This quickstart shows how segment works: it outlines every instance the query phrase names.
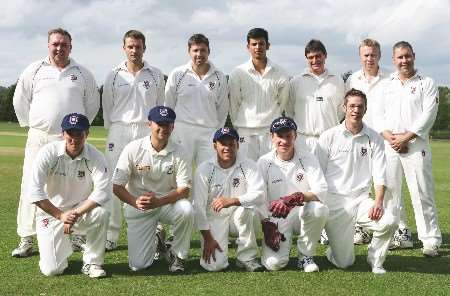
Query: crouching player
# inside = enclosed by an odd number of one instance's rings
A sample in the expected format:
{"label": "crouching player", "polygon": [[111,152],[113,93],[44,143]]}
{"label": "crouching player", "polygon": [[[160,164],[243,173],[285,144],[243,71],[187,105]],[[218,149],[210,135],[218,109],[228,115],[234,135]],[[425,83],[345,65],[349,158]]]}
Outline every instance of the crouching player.
{"label": "crouching player", "polygon": [[328,209],[321,201],[327,192],[327,185],[318,161],[314,155],[309,152],[307,147],[303,149],[295,149],[294,145],[297,137],[297,125],[291,118],[281,117],[274,120],[271,125],[270,130],[274,150],[262,156],[258,161],[258,166],[266,187],[268,207],[272,213],[270,220],[278,225],[279,230],[283,235],[285,239],[280,241],[279,246],[271,247],[264,242],[262,249],[262,264],[269,270],[279,270],[288,264],[293,233],[298,233],[297,246],[299,255],[298,260],[298,268],[308,272],[320,271],[313,259],[320,236],[328,215]]}
{"label": "crouching player", "polygon": [[199,264],[208,271],[218,271],[224,269],[228,266],[228,238],[230,233],[237,237],[236,265],[249,271],[260,271],[264,268],[258,263],[256,258],[258,249],[255,236],[255,230],[253,222],[255,215],[254,208],[262,205],[264,196],[262,180],[258,172],[256,164],[252,160],[238,157],[239,139],[238,133],[232,128],[225,127],[216,131],[213,138],[213,145],[217,155],[199,166],[196,172],[193,193],[194,206],[197,226],[202,235],[201,245],[202,253]]}
{"label": "crouching player", "polygon": [[158,222],[173,225],[174,238],[170,249],[165,252],[169,265],[169,272],[184,272],[184,259],[187,259],[194,219],[193,210],[188,198],[191,184],[191,169],[187,165],[179,146],[168,140],[174,128],[175,113],[172,109],[162,106],[156,106],[150,110],[148,117],[151,135],[131,142],[125,147],[120,156],[113,177],[113,193],[124,202],[124,214],[127,224],[129,263],[130,268],[134,271],[144,269],[152,265],[156,251],[165,251],[164,242],[156,239],[156,230]]}
{"label": "crouching player", "polygon": [[30,188],[30,196],[31,202],[37,205],[36,225],[38,244],[40,256],[39,266],[42,273],[47,276],[57,275],[62,273],[68,266],[67,258],[72,254],[72,246],[69,236],[74,230],[86,232],[86,246],[84,250],[82,272],[92,278],[105,277],[106,273],[102,267],[104,258],[106,235],[109,214],[103,207],[108,200],[108,175],[105,160],[101,152],[91,145],[85,142],[89,132],[89,120],[84,115],[73,113],[65,116],[61,124],[64,140],[50,143],[43,147],[39,152],[32,169],[32,182]]}
{"label": "crouching player", "polygon": [[[384,212],[383,204],[386,180],[386,163],[383,140],[380,135],[363,123],[362,119],[367,109],[367,99],[365,94],[358,90],[352,89],[346,93],[344,100],[345,119],[343,123],[324,132],[320,137],[316,151],[328,185],[328,195],[324,201],[330,212],[325,228],[329,238],[329,247],[327,253],[328,260],[339,268],[345,268],[353,264],[355,259],[353,241],[355,223],[373,232],[373,237],[368,249],[368,255],[367,260],[372,269],[372,273],[381,274],[386,272],[383,266],[388,250],[390,240],[395,230],[396,225],[394,217],[388,211]],[[370,198],[372,179],[375,189],[375,200]]]}

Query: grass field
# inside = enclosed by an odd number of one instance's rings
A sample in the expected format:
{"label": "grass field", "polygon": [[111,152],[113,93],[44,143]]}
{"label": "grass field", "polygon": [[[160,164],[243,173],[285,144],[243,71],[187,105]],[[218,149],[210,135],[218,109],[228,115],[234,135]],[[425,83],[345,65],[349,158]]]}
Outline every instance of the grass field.
{"label": "grass field", "polygon": [[[417,239],[409,196],[405,190],[409,221],[414,233],[415,248],[411,250],[394,251],[390,252],[385,264],[388,273],[382,276],[376,276],[371,273],[366,262],[367,247],[356,247],[356,263],[348,270],[337,270],[325,259],[325,248],[320,245],[316,260],[321,269],[320,273],[308,274],[296,270],[296,251],[292,251],[290,264],[285,270],[277,272],[250,273],[242,272],[234,267],[234,253],[231,254],[231,266],[227,271],[215,273],[206,273],[199,265],[199,247],[198,232],[193,235],[190,258],[187,262],[186,274],[180,275],[169,274],[165,261],[159,262],[146,271],[132,273],[128,270],[126,236],[122,230],[118,250],[106,254],[104,269],[110,274],[108,278],[97,280],[90,279],[80,273],[81,263],[80,253],[75,253],[69,260],[69,267],[63,275],[50,278],[41,275],[38,265],[39,256],[37,252],[30,258],[17,259],[10,256],[11,250],[17,245],[16,224],[16,217],[26,131],[15,124],[0,123],[0,226],[2,236],[0,242],[0,295],[186,295],[331,295],[450,295],[450,142],[433,142],[434,173],[436,180],[436,195],[440,226],[443,233],[444,242],[441,249],[442,257],[429,259],[422,256],[420,243]],[[103,150],[106,133],[102,128],[93,127],[91,131],[90,142]]]}

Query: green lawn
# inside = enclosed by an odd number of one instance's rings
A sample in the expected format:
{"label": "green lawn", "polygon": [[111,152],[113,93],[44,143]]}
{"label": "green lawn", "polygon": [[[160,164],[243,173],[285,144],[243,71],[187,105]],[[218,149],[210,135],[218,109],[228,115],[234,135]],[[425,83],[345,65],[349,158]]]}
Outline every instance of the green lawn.
{"label": "green lawn", "polygon": [[[420,295],[450,295],[450,170],[450,142],[433,142],[434,172],[436,179],[436,195],[440,226],[444,236],[444,242],[441,249],[442,257],[430,259],[423,257],[415,230],[409,197],[405,191],[408,208],[409,221],[414,232],[415,249],[390,252],[385,264],[388,273],[383,276],[376,276],[371,273],[365,261],[366,247],[356,247],[356,264],[345,271],[336,269],[328,263],[325,257],[325,248],[320,245],[316,260],[321,269],[321,273],[307,274],[296,270],[296,253],[293,249],[290,265],[285,270],[277,272],[266,272],[253,274],[239,271],[234,266],[234,253],[232,253],[231,266],[227,271],[215,273],[204,272],[198,263],[199,257],[199,248],[198,233],[194,234],[191,246],[191,256],[187,263],[187,272],[182,275],[169,275],[165,261],[159,262],[146,271],[131,273],[128,269],[127,256],[126,233],[122,231],[118,250],[107,253],[104,266],[110,276],[106,279],[94,280],[80,274],[81,262],[80,252],[71,256],[68,270],[61,276],[49,278],[40,274],[38,263],[39,257],[37,253],[29,258],[18,259],[10,257],[10,252],[17,245],[16,224],[16,216],[26,131],[15,124],[0,123],[0,221],[2,236],[0,243],[0,280],[0,295],[90,295],[94,294],[165,295],[258,295],[282,294],[289,295],[387,295],[411,294]],[[106,133],[102,127],[92,127],[89,141],[103,150]]]}

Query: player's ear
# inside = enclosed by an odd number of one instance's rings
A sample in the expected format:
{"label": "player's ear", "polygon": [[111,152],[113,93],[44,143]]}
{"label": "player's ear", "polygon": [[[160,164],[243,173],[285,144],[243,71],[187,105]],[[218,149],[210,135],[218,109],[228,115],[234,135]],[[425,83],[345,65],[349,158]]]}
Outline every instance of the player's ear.
{"label": "player's ear", "polygon": [[216,152],[217,150],[217,143],[215,142],[213,142],[213,147]]}

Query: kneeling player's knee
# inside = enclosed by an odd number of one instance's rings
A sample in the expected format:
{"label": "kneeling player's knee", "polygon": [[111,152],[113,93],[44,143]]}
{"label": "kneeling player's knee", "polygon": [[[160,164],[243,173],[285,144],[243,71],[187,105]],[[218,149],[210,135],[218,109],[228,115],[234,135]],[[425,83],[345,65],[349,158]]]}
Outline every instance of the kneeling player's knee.
{"label": "kneeling player's knee", "polygon": [[262,261],[263,264],[266,268],[267,269],[271,271],[277,271],[283,268],[287,265],[288,262],[289,261],[282,258],[270,257],[269,257]]}
{"label": "kneeling player's knee", "polygon": [[380,219],[381,228],[379,231],[382,233],[390,232],[394,232],[398,227],[398,220],[393,215],[388,212]]}
{"label": "kneeling player's knee", "polygon": [[235,217],[239,223],[240,224],[249,224],[249,226],[252,222],[253,224],[254,212],[253,210],[249,208],[239,207],[236,211]]}
{"label": "kneeling player's knee", "polygon": [[187,200],[182,199],[184,200],[179,200],[176,205],[177,212],[183,217],[189,217],[193,216],[193,208],[191,203]]}
{"label": "kneeling player's knee", "polygon": [[98,206],[98,207],[95,208],[91,210],[91,214],[93,221],[91,222],[96,223],[103,223],[103,222],[107,223],[109,218],[109,212],[103,207]]}

